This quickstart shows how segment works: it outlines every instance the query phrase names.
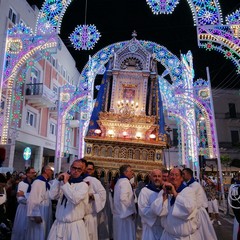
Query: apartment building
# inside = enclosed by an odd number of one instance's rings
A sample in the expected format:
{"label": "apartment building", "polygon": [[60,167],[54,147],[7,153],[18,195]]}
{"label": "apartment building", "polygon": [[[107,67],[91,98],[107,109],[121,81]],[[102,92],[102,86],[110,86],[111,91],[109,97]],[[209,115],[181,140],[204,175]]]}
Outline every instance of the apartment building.
{"label": "apartment building", "polygon": [[[27,71],[24,86],[23,103],[20,110],[22,116],[18,129],[11,129],[12,133],[10,137],[6,156],[1,167],[8,167],[17,170],[23,170],[26,166],[31,165],[40,170],[43,164],[53,164],[54,160],[56,144],[57,118],[57,113],[58,93],[61,86],[68,84],[76,86],[79,80],[80,74],[76,67],[75,61],[59,37],[59,43],[57,53],[52,55],[50,58],[41,60]],[[39,10],[36,6],[30,6],[26,0],[0,0],[0,53],[1,79],[3,74],[4,56],[6,44],[6,39],[7,29],[19,23],[27,25],[34,31]],[[78,155],[78,128],[70,128],[68,136],[69,146],[69,152],[64,159],[66,163]],[[1,114],[4,114],[4,103],[5,97],[3,88],[1,103]],[[29,160],[24,160],[24,154],[30,155]]]}
{"label": "apartment building", "polygon": [[[238,89],[214,89],[213,87],[212,91],[213,101],[215,116],[220,156],[228,156],[231,161],[228,166],[222,166],[223,171],[233,172],[240,171],[240,112],[240,93]],[[167,167],[171,166],[179,165],[178,160],[179,159],[178,152],[178,134],[176,125],[174,121],[169,121],[166,116],[166,123],[169,127],[169,134],[171,138],[171,148],[165,150],[164,156],[165,158],[164,160]],[[209,162],[209,166],[213,165],[213,170],[216,171],[217,170],[217,166],[216,162]],[[232,161],[233,166],[230,166]],[[212,169],[206,168],[210,171]]]}

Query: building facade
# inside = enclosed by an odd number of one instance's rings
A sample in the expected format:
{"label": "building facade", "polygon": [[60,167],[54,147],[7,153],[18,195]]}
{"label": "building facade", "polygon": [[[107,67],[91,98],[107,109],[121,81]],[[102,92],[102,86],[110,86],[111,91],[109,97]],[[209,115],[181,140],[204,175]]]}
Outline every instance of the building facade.
{"label": "building facade", "polygon": [[[54,161],[56,139],[57,123],[57,105],[59,89],[63,85],[68,84],[76,86],[79,81],[80,75],[75,66],[75,62],[65,46],[59,38],[59,44],[57,52],[47,59],[43,59],[28,69],[23,87],[23,102],[20,109],[22,117],[17,127],[12,127],[10,137],[8,141],[8,152],[3,163],[3,166],[11,167],[17,170],[21,170],[28,165],[34,165],[36,169],[40,169],[42,165]],[[159,166],[164,165],[169,168],[178,164],[179,154],[178,143],[178,131],[175,123],[169,120],[165,117],[166,129],[167,133],[171,138],[171,145],[167,143],[153,145],[153,139],[150,135],[157,137],[156,120],[152,120],[150,117],[155,110],[155,116],[159,117],[157,113],[158,106],[153,107],[153,103],[157,98],[157,92],[149,101],[147,89],[151,89],[148,84],[154,85],[157,72],[154,73],[150,55],[142,50],[143,59],[132,58],[131,53],[135,51],[130,47],[130,52],[119,52],[108,72],[111,76],[112,84],[116,84],[109,96],[109,101],[106,102],[105,108],[109,113],[110,118],[107,120],[104,112],[99,121],[99,127],[106,136],[111,137],[106,128],[110,125],[115,126],[119,139],[125,140],[116,144],[125,144],[130,137],[136,136],[138,132],[134,130],[129,134],[128,129],[131,124],[139,125],[143,118],[135,119],[127,118],[130,110],[126,108],[126,100],[130,101],[135,100],[134,111],[141,113],[142,108],[146,114],[145,122],[142,126],[143,131],[138,133],[139,139],[133,144],[129,143],[122,154],[129,154],[131,149],[136,150],[136,146],[142,144],[141,136],[145,134],[147,136],[149,157],[153,159],[160,156],[159,161]],[[240,111],[239,106],[239,96],[238,91],[232,90],[213,90],[213,99],[215,111],[216,124],[220,149],[221,154],[229,154],[231,159],[240,159],[239,152],[239,115]],[[1,21],[0,28],[0,52],[1,50],[0,63],[2,67],[4,64],[4,56],[6,45],[7,28],[11,27],[18,23],[22,23],[29,26],[34,29],[39,10],[35,7],[29,6],[25,0],[11,0],[7,1],[0,1],[0,17]],[[65,164],[67,164],[78,155],[79,136],[78,129],[70,128],[69,145],[69,151],[63,158]],[[99,142],[99,138],[93,138],[89,135],[85,138],[86,142],[86,154],[90,160],[94,160],[94,156],[88,153],[90,146],[93,150],[95,142]],[[26,147],[30,147],[32,153],[29,161],[24,161],[23,152]],[[5,94],[7,90],[3,86],[1,104],[1,116],[6,110],[4,106]],[[114,108],[118,109],[120,117],[127,113],[126,118],[115,122]],[[136,79],[141,77],[145,85],[139,87]],[[148,68],[142,70],[146,60]],[[0,68],[1,76],[3,76],[3,68]],[[107,143],[108,145],[112,142],[110,137]],[[128,79],[133,79],[133,83],[128,82]],[[149,164],[149,169],[153,166]],[[125,123],[120,122],[124,119]],[[139,159],[141,162],[145,159]]]}
{"label": "building facade", "polygon": [[[21,118],[17,127],[12,125],[10,132],[11,132],[6,149],[5,158],[1,166],[12,168],[16,170],[23,170],[26,166],[31,165],[40,170],[43,164],[53,164],[55,155],[57,124],[57,110],[59,94],[59,90],[62,86],[67,84],[76,86],[79,80],[80,74],[76,67],[76,63],[64,44],[59,37],[59,43],[56,53],[47,58],[43,58],[31,67],[26,63],[25,67],[27,68],[26,77],[24,81],[22,92],[23,98],[20,110]],[[4,58],[6,45],[6,39],[7,29],[12,27],[16,24],[23,24],[28,26],[34,31],[39,10],[36,6],[31,6],[24,0],[11,0],[7,1],[0,1],[0,60],[1,66],[4,66]],[[69,153],[64,160],[68,162],[78,154],[78,128],[70,128],[69,131]],[[5,107],[6,84],[2,88],[1,111],[1,117],[6,110]],[[1,67],[1,78],[3,78],[4,67]],[[30,154],[29,149],[31,150],[31,154],[29,160],[23,160]],[[24,149],[26,152],[24,158]]]}
{"label": "building facade", "polygon": [[[216,125],[219,146],[220,156],[228,156],[230,160],[229,162],[229,166],[227,167],[223,165],[222,167],[223,171],[233,172],[240,171],[239,165],[240,163],[240,97],[239,90],[233,89],[214,89],[213,87],[212,92],[214,109]],[[169,132],[171,139],[171,145],[170,149],[165,150],[164,156],[166,161],[166,166],[170,168],[174,166],[179,165],[178,160],[178,137],[176,124],[166,118],[166,123],[170,128]],[[216,162],[210,162],[206,164],[210,166],[214,169],[207,168],[210,172],[212,169],[215,173],[217,169]]]}

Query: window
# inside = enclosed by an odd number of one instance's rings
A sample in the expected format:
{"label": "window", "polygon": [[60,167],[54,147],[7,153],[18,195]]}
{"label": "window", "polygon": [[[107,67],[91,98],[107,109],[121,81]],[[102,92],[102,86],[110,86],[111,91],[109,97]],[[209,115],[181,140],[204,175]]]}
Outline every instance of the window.
{"label": "window", "polygon": [[173,136],[172,145],[174,146],[178,146],[178,129],[173,129]]}
{"label": "window", "polygon": [[28,26],[27,25],[24,21],[25,20],[20,19],[19,22],[19,24],[24,25]]}
{"label": "window", "polygon": [[236,118],[236,108],[234,103],[229,103],[229,112],[230,118]]}
{"label": "window", "polygon": [[237,130],[233,130],[232,132],[231,130],[231,135],[232,145],[235,146],[239,144],[239,132]]}
{"label": "window", "polygon": [[33,127],[36,127],[37,114],[34,113],[28,110],[27,113],[26,120],[26,124]]}
{"label": "window", "polygon": [[41,89],[42,85],[40,83],[40,71],[36,68],[32,68],[30,74],[30,79],[31,87],[30,85],[31,90],[31,94],[33,95],[37,95],[40,94]]}
{"label": "window", "polygon": [[54,84],[53,87],[53,91],[55,94],[55,96],[58,96],[58,86]]}
{"label": "window", "polygon": [[61,66],[58,62],[57,64],[57,68],[58,72],[61,72]]}
{"label": "window", "polygon": [[66,76],[66,71],[63,67],[62,72],[62,74],[65,79]]}
{"label": "window", "polygon": [[36,68],[32,68],[31,71],[30,76],[30,80],[32,84],[39,83],[40,81],[40,71]]}
{"label": "window", "polygon": [[52,57],[52,64],[55,68],[57,64],[56,63],[56,59]]}
{"label": "window", "polygon": [[5,100],[3,100],[1,101],[0,110],[0,114],[3,114],[4,112]]}
{"label": "window", "polygon": [[54,123],[50,123],[50,131],[49,129],[50,133],[50,134],[55,135],[56,135],[56,124]]}
{"label": "window", "polygon": [[9,13],[8,17],[12,22],[12,23],[16,24],[17,20],[17,15],[15,11],[11,8],[9,9]]}

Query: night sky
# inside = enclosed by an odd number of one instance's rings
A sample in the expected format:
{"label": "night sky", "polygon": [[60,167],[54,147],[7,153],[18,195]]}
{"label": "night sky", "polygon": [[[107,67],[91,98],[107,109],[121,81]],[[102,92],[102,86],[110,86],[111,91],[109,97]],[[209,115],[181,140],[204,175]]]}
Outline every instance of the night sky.
{"label": "night sky", "polygon": [[[181,53],[185,54],[188,50],[192,50],[195,75],[195,79],[201,78],[206,79],[206,67],[209,66],[212,86],[220,88],[240,88],[240,76],[236,74],[236,69],[234,65],[221,54],[215,51],[210,52],[203,49],[198,48],[197,44],[196,29],[193,25],[193,20],[190,7],[186,0],[181,0],[172,14],[168,15],[154,15],[151,11],[145,0],[87,0],[87,14],[85,14],[85,0],[73,0],[66,12],[64,16],[60,35],[63,41],[73,56],[76,61],[77,66],[80,72],[88,60],[88,55],[93,55],[101,49],[111,44],[122,41],[130,40],[133,30],[137,30],[137,39],[142,40],[146,40],[155,42],[165,47],[179,58]],[[88,51],[78,51],[73,48],[68,37],[74,30],[77,25],[81,25],[85,23],[85,17],[87,24],[94,24],[102,35],[98,42],[92,50]],[[219,0],[223,15],[223,19],[227,15],[240,8],[240,0]],[[40,9],[44,1],[42,0],[28,0],[28,3],[37,5]]]}

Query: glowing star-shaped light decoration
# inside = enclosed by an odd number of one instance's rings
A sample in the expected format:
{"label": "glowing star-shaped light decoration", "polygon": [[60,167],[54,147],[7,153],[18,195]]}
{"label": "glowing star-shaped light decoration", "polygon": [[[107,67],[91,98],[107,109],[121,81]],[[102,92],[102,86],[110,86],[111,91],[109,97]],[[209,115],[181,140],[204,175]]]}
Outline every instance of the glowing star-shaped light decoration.
{"label": "glowing star-shaped light decoration", "polygon": [[89,50],[93,48],[96,43],[99,39],[101,35],[100,34],[94,25],[78,25],[75,29],[73,33],[71,34],[69,38],[73,45],[76,50]]}
{"label": "glowing star-shaped light decoration", "polygon": [[31,148],[27,147],[26,147],[23,152],[23,157],[25,161],[26,159],[26,161],[30,159],[32,151],[31,152]]}
{"label": "glowing star-shaped light decoration", "polygon": [[146,0],[148,5],[149,5],[151,9],[154,14],[170,14],[172,13],[179,2],[179,0]]}

